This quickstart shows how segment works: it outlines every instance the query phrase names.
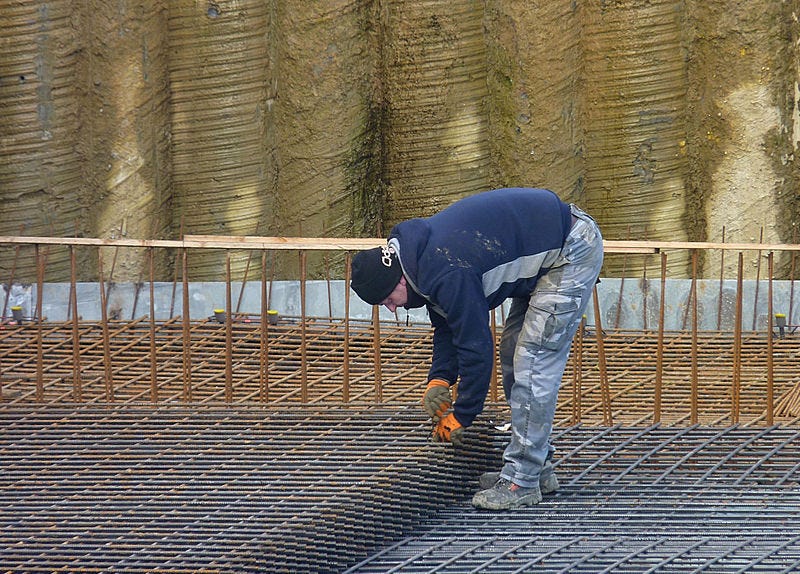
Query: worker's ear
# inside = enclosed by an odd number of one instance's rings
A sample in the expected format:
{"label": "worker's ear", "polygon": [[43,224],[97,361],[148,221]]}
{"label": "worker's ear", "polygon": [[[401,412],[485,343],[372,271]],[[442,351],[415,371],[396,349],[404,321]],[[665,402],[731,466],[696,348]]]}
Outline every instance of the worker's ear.
{"label": "worker's ear", "polygon": [[399,283],[401,285],[406,286],[406,281],[404,276],[401,276]]}

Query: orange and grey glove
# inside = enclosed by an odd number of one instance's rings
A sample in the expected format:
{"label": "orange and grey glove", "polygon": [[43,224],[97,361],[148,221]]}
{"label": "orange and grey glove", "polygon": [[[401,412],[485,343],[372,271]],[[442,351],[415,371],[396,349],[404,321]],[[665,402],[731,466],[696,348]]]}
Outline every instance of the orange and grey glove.
{"label": "orange and grey glove", "polygon": [[448,382],[441,379],[431,379],[428,383],[422,399],[422,404],[424,409],[432,419],[435,424],[439,422],[452,405],[452,397],[450,391],[450,386]]}
{"label": "orange and grey glove", "polygon": [[464,436],[464,429],[452,412],[440,420],[433,430],[432,439],[436,442],[449,442],[457,446],[463,445]]}

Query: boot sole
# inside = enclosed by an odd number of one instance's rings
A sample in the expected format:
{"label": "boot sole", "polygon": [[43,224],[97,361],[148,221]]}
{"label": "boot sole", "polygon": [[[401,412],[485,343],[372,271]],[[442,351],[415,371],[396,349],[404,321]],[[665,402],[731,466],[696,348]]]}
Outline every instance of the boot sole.
{"label": "boot sole", "polygon": [[[540,490],[543,495],[552,493],[557,491],[559,487],[557,476],[553,473],[545,479],[540,479]],[[479,479],[479,484],[482,490],[491,489],[500,477],[500,472],[488,472],[482,474]]]}
{"label": "boot sole", "polygon": [[526,506],[532,506],[538,504],[542,500],[541,495],[535,494],[530,494],[511,501],[500,503],[494,503],[484,499],[479,491],[473,498],[472,505],[477,508],[489,510],[506,510],[518,508]]}

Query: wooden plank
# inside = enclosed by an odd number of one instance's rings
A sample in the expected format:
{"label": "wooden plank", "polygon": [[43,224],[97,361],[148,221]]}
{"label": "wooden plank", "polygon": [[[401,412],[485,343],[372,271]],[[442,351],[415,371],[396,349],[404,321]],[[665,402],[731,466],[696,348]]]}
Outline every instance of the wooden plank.
{"label": "wooden plank", "polygon": [[[228,249],[312,250],[330,250],[337,251],[359,250],[384,245],[386,240],[382,238],[328,238],[187,235],[181,240],[74,238],[35,236],[0,236],[0,244],[60,245],[122,247],[140,247]],[[604,249],[606,253],[631,253],[650,254],[668,250],[704,249],[734,251],[779,251],[800,252],[800,244],[740,243],[658,241],[604,240]]]}

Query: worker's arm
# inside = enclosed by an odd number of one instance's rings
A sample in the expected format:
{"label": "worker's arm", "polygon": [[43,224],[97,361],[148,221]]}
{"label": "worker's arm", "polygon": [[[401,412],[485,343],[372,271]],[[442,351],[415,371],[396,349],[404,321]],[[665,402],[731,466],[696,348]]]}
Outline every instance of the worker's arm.
{"label": "worker's arm", "polygon": [[428,375],[429,380],[437,379],[449,381],[452,385],[457,381],[459,373],[458,368],[458,359],[457,350],[453,343],[453,337],[452,332],[445,318],[429,306],[428,310],[431,322],[434,329],[433,336],[433,346],[431,366]]}
{"label": "worker's arm", "polygon": [[[475,417],[482,412],[492,373],[494,353],[494,342],[489,325],[489,311],[479,278],[467,270],[457,270],[449,273],[439,284],[432,297],[446,314],[446,319],[430,317],[436,330],[434,334],[434,363],[431,369],[456,369],[459,376],[458,395],[453,407],[455,417],[462,426],[467,427],[471,425]],[[446,326],[440,324],[443,320]],[[456,363],[452,364],[454,356]]]}

